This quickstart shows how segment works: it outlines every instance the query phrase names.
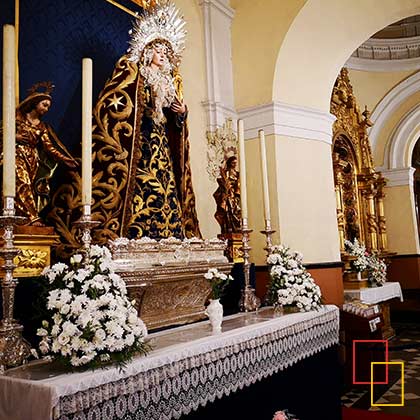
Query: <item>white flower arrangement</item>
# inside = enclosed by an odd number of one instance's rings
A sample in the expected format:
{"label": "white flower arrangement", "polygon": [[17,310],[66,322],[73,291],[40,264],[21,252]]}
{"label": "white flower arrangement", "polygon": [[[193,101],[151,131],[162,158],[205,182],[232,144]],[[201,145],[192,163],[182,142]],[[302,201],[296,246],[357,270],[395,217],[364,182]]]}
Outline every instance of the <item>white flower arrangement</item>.
{"label": "white flower arrangement", "polygon": [[385,261],[380,258],[375,254],[367,252],[365,245],[357,240],[357,237],[353,242],[345,240],[346,251],[352,256],[357,257],[351,264],[352,269],[357,272],[368,271],[368,280],[371,285],[376,286],[382,286],[386,281],[387,267]]}
{"label": "white flower arrangement", "polygon": [[386,282],[387,278],[387,266],[384,260],[379,258],[377,255],[373,254],[369,256],[368,279],[370,285],[375,286],[382,286]]}
{"label": "white flower arrangement", "polygon": [[70,264],[58,263],[45,269],[43,274],[54,289],[49,292],[47,306],[52,318],[48,321],[44,320],[36,335],[41,337],[39,347],[41,354],[52,356],[70,367],[87,366],[93,368],[109,363],[124,364],[136,354],[146,354],[149,348],[145,341],[147,334],[146,326],[138,316],[135,308],[128,298],[125,282],[114,271],[110,252],[107,248],[94,245],[90,249],[87,263],[83,261],[83,256],[79,254],[72,256]]}
{"label": "white flower arrangement", "polygon": [[319,309],[321,305],[321,290],[303,265],[303,257],[301,253],[292,251],[286,246],[281,245],[272,247],[272,253],[267,259],[267,263],[271,266],[270,271],[271,280],[268,290],[268,301],[272,304],[279,304],[283,306],[294,306],[303,312]]}
{"label": "white flower arrangement", "polygon": [[349,241],[350,240],[345,240],[345,246],[346,250],[350,256],[356,257],[355,261],[351,261],[351,265],[352,269],[356,272],[361,272],[367,270],[369,263],[369,255],[364,244],[359,242],[356,237],[353,242]]}
{"label": "white flower arrangement", "polygon": [[212,299],[220,299],[226,286],[234,279],[229,273],[228,275],[220,272],[217,268],[210,268],[204,275],[205,279],[209,281],[212,289]]}

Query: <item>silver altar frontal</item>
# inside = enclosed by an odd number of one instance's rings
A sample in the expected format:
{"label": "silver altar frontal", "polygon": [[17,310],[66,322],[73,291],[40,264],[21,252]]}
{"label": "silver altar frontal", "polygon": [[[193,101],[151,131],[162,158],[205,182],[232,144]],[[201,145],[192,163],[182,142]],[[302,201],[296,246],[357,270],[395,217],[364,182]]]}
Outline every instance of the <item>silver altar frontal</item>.
{"label": "silver altar frontal", "polygon": [[119,238],[108,243],[109,247],[112,253],[116,271],[125,280],[130,297],[136,300],[136,306],[138,313],[149,329],[154,329],[167,326],[192,322],[205,318],[204,312],[206,303],[211,291],[209,283],[203,276],[209,268],[216,268],[220,271],[226,273],[230,272],[232,266],[224,254],[226,243],[218,239],[205,240],[194,238],[181,240],[174,238],[163,239],[159,241],[145,237],[140,239]]}

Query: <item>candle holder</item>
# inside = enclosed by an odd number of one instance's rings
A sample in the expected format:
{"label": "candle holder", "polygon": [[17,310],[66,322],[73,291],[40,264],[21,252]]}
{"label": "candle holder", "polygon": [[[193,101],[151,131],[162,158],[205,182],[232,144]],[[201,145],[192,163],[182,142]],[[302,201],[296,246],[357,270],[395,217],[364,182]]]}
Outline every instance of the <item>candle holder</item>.
{"label": "candle holder", "polygon": [[260,233],[264,234],[266,237],[266,247],[263,248],[266,252],[268,257],[271,255],[273,246],[272,240],[272,236],[276,231],[272,229],[271,224],[271,220],[269,219],[265,219],[265,230],[260,231]]}
{"label": "candle holder", "polygon": [[0,250],[0,254],[4,261],[4,273],[1,282],[3,309],[2,318],[0,322],[0,373],[3,373],[6,368],[21,365],[27,359],[30,354],[31,345],[22,337],[23,326],[19,325],[13,317],[14,310],[15,290],[18,281],[12,277],[15,266],[13,260],[21,251],[14,246],[14,226],[27,223],[27,218],[15,215],[14,201],[14,197],[5,197],[4,202],[3,213],[0,217],[0,226],[4,229],[3,238],[4,242],[3,246]]}
{"label": "candle holder", "polygon": [[100,224],[100,222],[92,220],[91,211],[91,205],[83,205],[83,214],[80,219],[75,222],[74,221],[74,225],[81,230],[82,234],[82,250],[84,257],[84,262],[87,263],[89,256],[89,252],[91,244],[92,239],[91,234],[91,230]]}
{"label": "candle holder", "polygon": [[250,240],[249,236],[252,230],[248,228],[248,222],[247,218],[242,218],[242,239],[243,247],[244,269],[245,286],[241,293],[241,297],[239,303],[240,311],[244,312],[248,312],[255,311],[260,307],[260,300],[255,294],[255,289],[250,286],[250,272],[249,251],[252,249],[249,245]]}

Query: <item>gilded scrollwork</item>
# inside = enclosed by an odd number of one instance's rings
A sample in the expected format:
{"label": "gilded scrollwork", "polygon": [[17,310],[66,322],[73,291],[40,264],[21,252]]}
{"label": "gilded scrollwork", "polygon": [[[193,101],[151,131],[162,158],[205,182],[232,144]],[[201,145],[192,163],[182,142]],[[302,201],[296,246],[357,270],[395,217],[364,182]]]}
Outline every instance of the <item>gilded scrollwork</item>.
{"label": "gilded scrollwork", "polygon": [[349,78],[347,69],[343,68],[335,84],[331,100],[331,113],[337,117],[333,127],[333,159],[334,177],[336,188],[337,218],[340,234],[341,249],[344,253],[344,240],[357,238],[367,244],[368,248],[375,251],[387,252],[385,218],[383,210],[383,204],[385,179],[374,168],[372,152],[367,131],[372,125],[367,107],[362,113],[357,104]]}

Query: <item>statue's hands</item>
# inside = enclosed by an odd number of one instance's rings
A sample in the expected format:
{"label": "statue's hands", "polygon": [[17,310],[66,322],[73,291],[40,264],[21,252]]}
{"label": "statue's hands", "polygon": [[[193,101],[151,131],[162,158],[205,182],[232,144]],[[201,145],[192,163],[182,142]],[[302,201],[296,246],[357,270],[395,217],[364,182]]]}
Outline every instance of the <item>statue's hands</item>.
{"label": "statue's hands", "polygon": [[180,114],[185,114],[186,110],[186,106],[183,101],[180,101],[176,96],[175,100],[176,101],[172,103],[171,108],[172,111],[177,113]]}
{"label": "statue's hands", "polygon": [[16,132],[16,139],[18,142],[22,142],[29,143],[32,137],[30,133],[28,131],[24,130],[20,130]]}

